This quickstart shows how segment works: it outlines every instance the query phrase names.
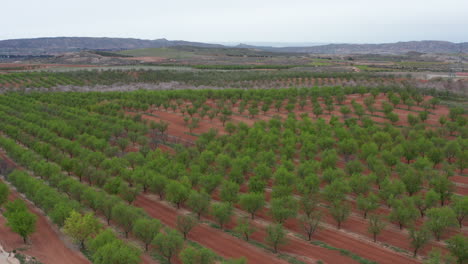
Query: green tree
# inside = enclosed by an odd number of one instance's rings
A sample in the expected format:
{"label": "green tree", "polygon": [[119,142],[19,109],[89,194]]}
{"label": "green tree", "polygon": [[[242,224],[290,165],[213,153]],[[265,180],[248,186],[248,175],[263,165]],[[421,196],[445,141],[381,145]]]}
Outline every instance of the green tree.
{"label": "green tree", "polygon": [[232,205],[229,203],[217,203],[213,205],[212,206],[211,213],[217,221],[219,224],[221,229],[223,229],[223,226],[230,221],[233,210]]}
{"label": "green tree", "polygon": [[166,190],[166,187],[169,181],[166,177],[160,174],[155,174],[150,180],[149,188],[151,192],[153,192],[159,195],[160,199],[162,200]]}
{"label": "green tree", "polygon": [[449,207],[443,207],[439,208],[432,208],[427,211],[427,221],[424,223],[428,230],[432,231],[438,242],[442,234],[446,229],[452,226],[455,226],[457,222],[456,220],[456,216],[453,210]]}
{"label": "green tree", "polygon": [[394,201],[393,208],[389,216],[390,220],[398,223],[400,229],[402,229],[404,225],[405,226],[410,225],[415,221],[418,216],[418,211],[414,206],[411,200],[407,199],[401,200],[403,199],[399,199]]}
{"label": "green tree", "polygon": [[414,204],[418,209],[420,211],[421,217],[424,217],[426,210],[432,207],[436,206],[437,202],[438,202],[439,198],[438,194],[432,190],[430,190],[425,194],[424,199],[421,194],[417,194],[412,197]]}
{"label": "green tree", "polygon": [[167,259],[168,263],[172,263],[171,261],[172,257],[178,254],[181,250],[184,244],[184,240],[182,235],[178,231],[170,229],[166,229],[165,232],[160,232],[154,239],[152,243],[155,247],[158,252]]}
{"label": "green tree", "polygon": [[125,244],[119,240],[115,240],[112,242],[108,243],[97,249],[95,253],[91,256],[94,264],[137,264],[141,261],[140,257],[141,253],[137,248]]}
{"label": "green tree", "polygon": [[0,208],[7,202],[9,194],[9,189],[7,185],[2,182],[0,182]]}
{"label": "green tree", "polygon": [[337,228],[339,229],[341,228],[341,224],[348,218],[351,212],[351,209],[349,203],[344,201],[335,201],[337,202],[333,202],[333,203],[329,209],[330,213],[337,223]]}
{"label": "green tree", "polygon": [[443,206],[447,200],[451,197],[455,186],[453,182],[449,180],[447,176],[441,175],[439,175],[435,177],[430,181],[430,184],[432,188],[439,196],[440,205]]}
{"label": "green tree", "polygon": [[447,247],[451,253],[451,254],[457,258],[457,262],[458,264],[462,264],[467,263],[468,259],[468,237],[462,234],[458,234],[454,236],[447,240]]}
{"label": "green tree", "polygon": [[253,220],[257,211],[262,209],[265,205],[265,201],[264,194],[262,193],[246,193],[248,194],[243,194],[240,196],[239,203],[240,205],[243,209],[251,214],[251,217]]}
{"label": "green tree", "polygon": [[422,263],[425,264],[453,264],[455,263],[455,259],[454,258],[451,254],[442,254],[441,250],[439,249],[432,249],[429,253],[427,259]]}
{"label": "green tree", "polygon": [[136,221],[140,217],[141,213],[137,208],[128,206],[122,203],[119,203],[113,207],[112,210],[112,219],[114,219],[117,223],[117,224],[121,226],[125,234],[125,237],[128,238],[128,233],[133,230],[133,227]]}
{"label": "green tree", "polygon": [[184,238],[184,240],[186,240],[189,233],[198,223],[197,219],[190,215],[178,215],[177,217],[176,224],[176,228],[183,234]]}
{"label": "green tree", "polygon": [[190,191],[185,185],[177,181],[170,181],[167,185],[165,191],[166,195],[166,199],[170,202],[174,203],[177,207],[179,209],[182,203],[188,198]]}
{"label": "green tree", "polygon": [[286,233],[282,225],[280,224],[272,224],[268,226],[267,227],[267,235],[265,239],[267,243],[271,245],[272,246],[275,253],[277,253],[278,249],[278,246],[286,243]]}
{"label": "green tree", "polygon": [[230,181],[224,181],[222,185],[221,186],[220,197],[223,202],[226,202],[234,204],[239,200],[238,193],[240,188],[238,184],[234,182]]}
{"label": "green tree", "polygon": [[423,247],[423,246],[429,242],[430,236],[429,232],[424,228],[422,228],[418,230],[412,228],[412,229],[409,230],[409,236],[411,245],[414,249],[413,253],[413,257],[416,257],[418,250]]}
{"label": "green tree", "polygon": [[210,204],[211,197],[205,192],[203,191],[199,192],[192,190],[194,191],[191,191],[186,203],[189,208],[195,213],[197,214],[198,220],[200,220],[202,215],[207,213],[209,212]]}
{"label": "green tree", "polygon": [[451,206],[456,216],[460,229],[462,228],[464,219],[468,214],[468,196],[464,196],[460,197],[459,196],[455,196],[450,206]]}
{"label": "green tree", "polygon": [[286,197],[274,198],[271,200],[271,204],[270,213],[275,221],[279,223],[283,223],[289,218],[293,218],[296,216],[298,209],[298,204],[296,200],[291,196],[284,196]]}
{"label": "green tree", "polygon": [[159,232],[161,230],[162,226],[161,222],[157,219],[144,218],[140,218],[135,221],[135,223],[133,226],[133,235],[143,242],[145,245],[145,251],[148,251],[148,247],[151,243],[154,238]]}
{"label": "green tree", "polygon": [[299,216],[299,220],[303,228],[307,235],[308,241],[310,241],[312,237],[312,236],[319,227],[322,215],[320,211],[314,211],[308,215],[304,214]]}
{"label": "green tree", "polygon": [[84,215],[82,215],[76,211],[72,211],[69,217],[65,221],[64,228],[64,232],[71,237],[80,244],[80,246],[83,250],[85,247],[84,241],[90,238],[94,235],[98,234],[101,228],[101,225],[98,220],[92,213],[88,213]]}
{"label": "green tree", "polygon": [[195,248],[191,246],[189,246],[185,248],[180,252],[179,256],[183,264],[214,264],[216,260],[216,255],[210,250],[206,248]]}
{"label": "green tree", "polygon": [[243,236],[246,241],[249,241],[250,236],[256,229],[255,227],[251,225],[251,223],[248,218],[249,217],[239,217],[237,220],[237,224],[234,230],[236,232]]}
{"label": "green tree", "polygon": [[31,234],[35,232],[36,226],[37,216],[34,214],[29,212],[28,209],[11,207],[6,209],[5,216],[7,220],[6,225],[9,226],[12,231],[20,235],[23,239],[24,243],[26,243],[28,238]]}
{"label": "green tree", "polygon": [[367,196],[359,195],[356,200],[358,209],[359,209],[364,212],[363,216],[365,220],[366,219],[369,212],[376,210],[379,206],[379,200],[378,196],[372,193]]}
{"label": "green tree", "polygon": [[369,219],[368,232],[372,234],[373,236],[373,241],[376,242],[377,240],[377,235],[384,229],[386,225],[385,223],[380,216],[376,214],[373,214],[369,216]]}

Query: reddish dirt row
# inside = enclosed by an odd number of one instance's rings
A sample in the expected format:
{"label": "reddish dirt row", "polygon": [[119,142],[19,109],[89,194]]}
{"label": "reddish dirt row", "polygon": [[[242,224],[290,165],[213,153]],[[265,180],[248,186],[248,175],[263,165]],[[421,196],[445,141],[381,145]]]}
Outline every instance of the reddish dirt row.
{"label": "reddish dirt row", "polygon": [[[336,247],[341,248],[341,244],[334,244],[338,241],[332,240],[324,240],[319,238],[319,235],[324,235],[324,232],[329,233],[331,232],[341,236],[345,240],[349,238],[358,241],[361,245],[370,246],[377,248],[372,250],[384,250],[379,245],[356,238],[349,234],[350,232],[371,239],[371,235],[367,231],[367,223],[364,219],[354,216],[350,216],[346,221],[342,223],[342,230],[348,232],[346,234],[333,228],[321,228],[313,235],[315,239],[325,242]],[[379,242],[384,242],[411,251],[409,241],[405,235],[394,230],[389,230],[388,225],[378,237]],[[285,227],[299,234],[304,234],[302,227],[297,219],[290,219],[285,222]],[[325,208],[319,208],[322,212],[322,222],[326,223],[333,226],[336,226],[336,222],[329,214]],[[271,217],[268,209],[265,208],[256,214],[257,216],[268,221],[272,221]],[[390,259],[386,254],[384,258],[378,258],[381,256],[373,256],[373,255],[361,255],[361,256],[378,262],[379,263],[387,263],[385,258]],[[391,255],[397,256],[407,260],[408,258],[388,250]],[[351,248],[343,248],[359,255],[361,254]],[[215,193],[214,199],[219,200],[219,197]],[[429,246],[425,247],[430,251]],[[419,263],[416,259],[414,263]]]}
{"label": "reddish dirt row", "polygon": [[[51,226],[52,225],[42,213],[29,203],[27,203],[29,210],[37,216],[36,232],[33,233],[30,238],[30,245],[25,245],[21,237],[17,234],[12,232],[6,225],[6,219],[0,216],[0,244],[8,251],[21,248],[26,248],[23,252],[28,255],[36,258],[43,263],[52,264],[90,264],[91,262],[78,250],[67,247],[61,237],[60,233]],[[16,191],[12,190],[9,199],[13,200],[20,197]]]}
{"label": "reddish dirt row", "polygon": [[[313,264],[317,260],[321,260],[327,263],[358,263],[358,262],[348,257],[342,255],[337,251],[330,250],[310,243],[304,240],[298,238],[293,235],[289,236],[286,244],[279,247],[279,250],[289,254],[301,256],[301,260],[306,261],[312,261]],[[251,239],[264,243],[266,235],[265,223],[260,223],[258,217],[257,220],[253,220],[252,224],[257,230],[251,235]],[[224,226],[231,230],[235,228],[236,224],[236,220],[233,216],[230,222]],[[215,221],[212,216],[208,216],[207,218],[212,221]],[[219,200],[217,196],[215,200]],[[237,205],[236,208],[240,209]],[[248,215],[246,212],[246,216]]]}
{"label": "reddish dirt row", "polygon": [[[211,249],[220,255],[227,258],[237,258],[244,257],[251,263],[261,264],[276,263],[286,264],[286,262],[277,258],[273,255],[255,247],[241,240],[228,235],[221,231],[206,225],[200,224],[195,227],[189,234],[190,239],[202,245]],[[178,213],[176,209],[165,206],[162,203],[151,200],[148,196],[139,195],[134,203],[134,205],[142,208],[152,217],[159,219],[166,225],[171,227],[175,227],[177,217]]]}

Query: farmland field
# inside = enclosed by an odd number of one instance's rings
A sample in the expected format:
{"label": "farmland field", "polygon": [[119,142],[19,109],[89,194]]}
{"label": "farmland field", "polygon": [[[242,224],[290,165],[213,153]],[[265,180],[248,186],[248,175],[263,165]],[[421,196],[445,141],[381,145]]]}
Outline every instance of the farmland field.
{"label": "farmland field", "polygon": [[[0,96],[0,172],[12,195],[30,201],[29,210],[40,210],[39,217],[54,230],[65,233],[69,240],[63,250],[70,250],[79,263],[95,262],[110,250],[126,252],[127,263],[186,263],[197,254],[220,263],[421,263],[438,252],[444,255],[455,254],[451,245],[463,245],[467,235],[468,154],[466,102],[448,92],[407,87],[414,80],[358,74],[309,74],[297,72],[253,73],[249,72],[93,71],[61,73],[13,73],[0,76],[0,85],[12,91]],[[172,80],[191,85],[230,87],[225,89],[206,89],[117,92],[22,92],[24,87],[52,89],[57,86],[70,84],[78,86],[121,83],[128,85],[141,82],[158,83]],[[47,263],[55,263],[53,253],[36,248],[34,234],[31,248],[25,252]],[[89,232],[83,237],[73,224],[86,218]],[[257,87],[262,83],[266,86],[291,87],[271,89],[239,89]],[[19,242],[0,239],[9,248],[17,247]],[[0,227],[0,235],[10,231]]]}

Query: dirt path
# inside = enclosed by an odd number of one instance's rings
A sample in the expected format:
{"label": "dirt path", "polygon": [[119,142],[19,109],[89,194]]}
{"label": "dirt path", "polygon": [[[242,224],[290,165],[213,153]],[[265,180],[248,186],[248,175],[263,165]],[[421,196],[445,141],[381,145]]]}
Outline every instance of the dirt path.
{"label": "dirt path", "polygon": [[[261,264],[278,263],[285,264],[288,263],[275,257],[274,255],[262,250],[239,239],[233,237],[217,229],[202,224],[196,226],[189,234],[190,239],[206,247],[211,249],[221,256],[228,258],[236,258],[245,257],[249,263]],[[177,217],[178,213],[175,208],[170,208],[158,202],[153,201],[149,198],[143,195],[139,195],[134,203],[134,205],[142,208],[152,217],[159,219],[166,225],[171,227],[175,227]]]}
{"label": "dirt path", "polygon": [[[51,226],[51,224],[43,214],[36,208],[29,203],[27,203],[29,210],[38,216],[37,221],[36,232],[34,232],[30,238],[30,244],[26,245],[23,242],[22,238],[17,234],[12,232],[6,225],[6,219],[2,216],[0,216],[0,243],[7,251],[18,250],[36,258],[40,261],[46,264],[89,264],[91,263],[81,252],[76,249],[72,249],[66,246],[65,242],[61,239],[61,234]],[[12,200],[20,197],[16,191],[12,190],[9,199]]]}

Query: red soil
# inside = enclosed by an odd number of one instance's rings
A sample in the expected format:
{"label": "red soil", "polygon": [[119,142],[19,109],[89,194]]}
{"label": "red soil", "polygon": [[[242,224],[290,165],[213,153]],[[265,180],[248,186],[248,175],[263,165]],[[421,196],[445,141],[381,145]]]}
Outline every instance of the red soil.
{"label": "red soil", "polygon": [[[279,263],[286,264],[286,262],[277,258],[273,255],[255,247],[239,239],[233,237],[221,231],[203,224],[199,224],[190,232],[188,237],[192,240],[202,245],[211,249],[220,255],[227,258],[236,258],[245,257],[248,261],[248,263],[264,264],[271,263]],[[155,201],[144,195],[139,195],[133,205],[143,208],[150,216],[161,220],[164,224],[174,228],[176,225],[176,220],[178,213],[176,209],[164,205],[160,202]]]}
{"label": "red soil", "polygon": [[[37,216],[36,232],[33,233],[29,239],[30,244],[26,245],[23,242],[22,238],[17,234],[12,232],[6,225],[6,219],[0,216],[0,243],[7,251],[11,251],[15,249],[26,248],[26,250],[20,250],[25,254],[36,258],[43,263],[52,264],[86,264],[91,263],[79,250],[68,247],[61,237],[61,234],[54,228],[50,225],[53,225],[39,210],[29,203],[27,203],[29,210]],[[9,199],[12,200],[20,197],[16,191],[12,190]]]}

